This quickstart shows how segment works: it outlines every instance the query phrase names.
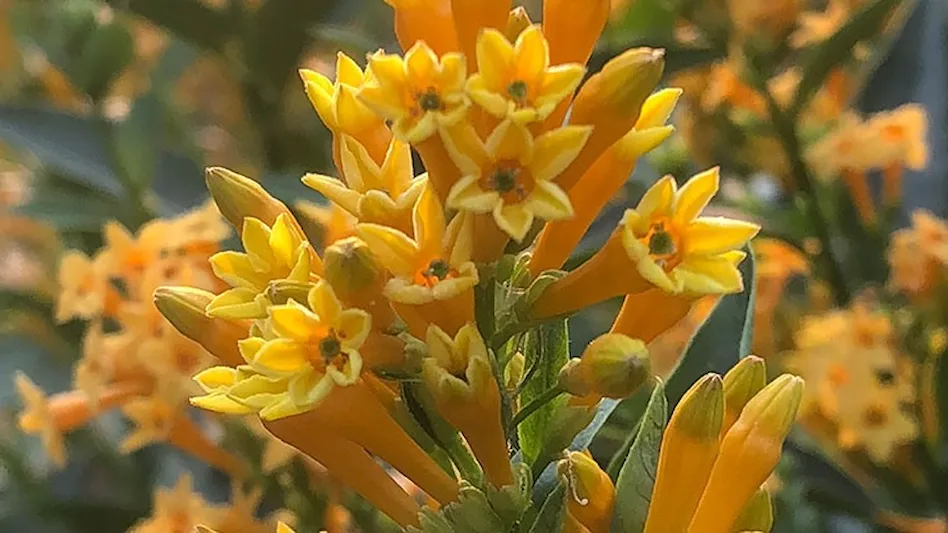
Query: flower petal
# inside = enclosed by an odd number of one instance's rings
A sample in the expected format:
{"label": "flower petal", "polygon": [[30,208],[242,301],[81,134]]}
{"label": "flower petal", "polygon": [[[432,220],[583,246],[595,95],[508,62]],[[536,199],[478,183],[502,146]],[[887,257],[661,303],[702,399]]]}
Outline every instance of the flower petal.
{"label": "flower petal", "polygon": [[540,135],[536,140],[534,153],[529,163],[529,167],[534,178],[538,181],[546,181],[554,179],[573,162],[588,140],[593,128],[589,126],[565,126]]}
{"label": "flower petal", "polygon": [[549,65],[549,49],[539,25],[532,25],[520,34],[514,46],[515,50],[515,60],[516,78],[529,84],[536,84],[541,80],[545,70]]}
{"label": "flower petal", "polygon": [[677,184],[672,176],[666,175],[659,180],[648,189],[638,204],[635,210],[642,219],[647,221],[657,217],[670,216],[675,199],[677,188]]}
{"label": "flower petal", "polygon": [[534,141],[532,135],[525,127],[510,120],[505,120],[498,125],[484,142],[485,150],[493,162],[510,161],[529,162],[534,155]]}
{"label": "flower petal", "polygon": [[223,366],[216,366],[204,370],[193,376],[193,380],[200,386],[205,393],[210,393],[216,390],[232,386],[236,382],[237,373],[234,368]]}
{"label": "flower petal", "polygon": [[685,254],[712,255],[739,248],[756,235],[761,227],[752,223],[721,217],[699,217],[689,224],[682,239]]}
{"label": "flower petal", "polygon": [[364,223],[356,225],[356,232],[361,239],[366,242],[368,246],[375,254],[386,268],[396,276],[409,278],[413,276],[415,271],[415,265],[419,251],[415,242],[402,232],[385,226]]}
{"label": "flower petal", "polygon": [[413,211],[413,225],[415,242],[423,254],[431,254],[436,255],[440,253],[446,226],[444,211],[432,187],[426,187],[418,198]]}
{"label": "flower petal", "polygon": [[492,28],[488,28],[482,31],[477,41],[476,48],[478,75],[482,77],[484,84],[489,91],[498,92],[505,89],[510,82],[514,63],[514,47],[502,33]]}
{"label": "flower petal", "polygon": [[674,274],[682,283],[685,291],[696,294],[724,294],[740,292],[743,288],[743,281],[739,271],[730,257],[720,256],[714,256],[686,257],[684,261],[674,270]]}
{"label": "flower petal", "polygon": [[696,218],[707,205],[718,190],[719,184],[719,167],[715,167],[697,174],[687,181],[675,195],[674,209],[674,220],[679,224],[687,224]]}
{"label": "flower petal", "polygon": [[328,395],[334,387],[334,382],[326,373],[317,371],[310,366],[292,377],[289,381],[288,391],[290,397],[295,404],[299,406],[312,406]]}
{"label": "flower petal", "polygon": [[318,192],[337,205],[354,216],[358,216],[358,202],[361,197],[360,193],[347,187],[342,181],[332,177],[316,174],[307,174],[302,178],[302,182],[309,187]]}
{"label": "flower petal", "polygon": [[333,290],[330,284],[324,280],[320,280],[308,292],[307,302],[312,310],[322,323],[329,325],[333,324],[338,320],[342,310],[342,305]]}
{"label": "flower petal", "polygon": [[538,107],[549,104],[557,104],[571,95],[579,85],[585,75],[586,69],[580,64],[566,64],[551,67],[544,73],[543,80],[538,92],[538,96],[533,104]]}
{"label": "flower petal", "polygon": [[315,336],[324,336],[330,326],[323,321],[311,310],[291,299],[284,305],[273,305],[269,309],[271,327],[276,334],[282,337],[287,337],[301,343],[307,342]]}
{"label": "flower petal", "polygon": [[525,207],[530,210],[537,216],[545,220],[558,220],[572,217],[574,213],[569,197],[559,186],[552,182],[546,181],[538,181],[534,189],[525,201]]}
{"label": "flower petal", "polygon": [[346,353],[347,359],[345,366],[341,370],[332,365],[327,366],[326,373],[336,385],[342,386],[346,386],[354,384],[359,380],[363,366],[363,359],[357,350],[352,350]]}
{"label": "flower petal", "polygon": [[371,330],[371,315],[360,309],[346,309],[339,314],[338,322],[337,333],[344,348],[355,349],[359,348],[365,341]]}
{"label": "flower petal", "polygon": [[490,212],[501,198],[496,191],[488,191],[481,188],[479,184],[479,176],[473,175],[466,175],[459,179],[452,187],[448,195],[446,202],[448,206],[452,208],[480,213]]}
{"label": "flower petal", "polygon": [[493,217],[498,226],[505,232],[518,242],[521,242],[529,231],[534,219],[533,213],[521,204],[514,204],[506,205],[500,202],[493,211]]}
{"label": "flower petal", "polygon": [[305,350],[298,342],[284,338],[278,338],[266,342],[255,355],[250,365],[256,370],[264,374],[271,374],[282,375],[295,373],[309,366]]}

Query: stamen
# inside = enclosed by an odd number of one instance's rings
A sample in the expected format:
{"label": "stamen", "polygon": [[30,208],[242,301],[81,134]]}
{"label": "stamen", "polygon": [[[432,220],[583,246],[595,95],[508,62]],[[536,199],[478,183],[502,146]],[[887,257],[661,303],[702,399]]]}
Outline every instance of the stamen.
{"label": "stamen", "polygon": [[443,103],[440,96],[434,88],[428,88],[427,91],[416,96],[416,99],[420,108],[425,111],[435,111],[443,109]]}
{"label": "stamen", "polygon": [[514,190],[517,185],[517,178],[521,169],[515,168],[499,168],[490,176],[489,181],[491,187],[496,191],[502,194],[505,194]]}
{"label": "stamen", "polygon": [[341,343],[333,331],[330,335],[324,338],[319,341],[319,348],[321,356],[328,362],[329,362],[341,353]]}
{"label": "stamen", "polygon": [[525,82],[519,80],[511,83],[507,88],[508,95],[519,104],[524,104],[527,97],[527,86]]}
{"label": "stamen", "polygon": [[430,262],[428,269],[424,272],[426,276],[437,278],[438,280],[442,280],[446,278],[450,272],[450,266],[445,260],[437,259]]}
{"label": "stamen", "polygon": [[660,223],[654,230],[650,237],[648,243],[650,254],[654,255],[663,256],[672,254],[676,252],[676,246],[674,240],[670,234],[665,231],[664,227]]}

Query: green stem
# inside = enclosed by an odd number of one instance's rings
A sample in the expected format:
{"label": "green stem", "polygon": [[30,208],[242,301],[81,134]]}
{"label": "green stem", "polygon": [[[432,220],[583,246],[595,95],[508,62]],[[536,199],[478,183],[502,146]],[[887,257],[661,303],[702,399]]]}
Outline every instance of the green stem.
{"label": "green stem", "polygon": [[522,422],[542,407],[565,392],[559,385],[554,385],[535,398],[517,412],[510,424],[511,431],[517,427]]}
{"label": "green stem", "polygon": [[477,486],[483,486],[483,472],[479,464],[468,447],[462,440],[458,434],[455,435],[443,443],[444,449],[461,474],[462,478]]}
{"label": "green stem", "polygon": [[841,264],[833,249],[829,232],[829,224],[819,205],[812,177],[802,155],[802,150],[794,121],[782,110],[759,72],[755,70],[752,74],[756,77],[755,84],[765,99],[772,124],[789,162],[791,175],[799,190],[805,197],[806,216],[811,220],[815,236],[821,246],[817,257],[821,263],[837,305],[846,306],[851,299],[851,294]]}

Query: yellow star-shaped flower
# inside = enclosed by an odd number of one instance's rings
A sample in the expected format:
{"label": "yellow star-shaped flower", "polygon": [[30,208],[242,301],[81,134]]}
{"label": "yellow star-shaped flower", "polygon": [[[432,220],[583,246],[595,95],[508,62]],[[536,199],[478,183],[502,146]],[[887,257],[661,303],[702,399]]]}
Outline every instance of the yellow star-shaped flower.
{"label": "yellow star-shaped flower", "polygon": [[264,294],[271,281],[286,279],[299,282],[308,282],[316,278],[311,271],[312,258],[315,254],[310,245],[293,227],[285,214],[280,214],[271,228],[257,218],[245,217],[241,237],[246,253],[231,251],[220,252],[209,258],[215,275],[233,287],[217,296],[208,304],[207,312],[210,316],[233,319],[266,318],[266,303]]}
{"label": "yellow star-shaped flower", "polygon": [[525,127],[511,120],[505,120],[482,142],[472,127],[453,128],[444,138],[449,153],[462,172],[462,177],[452,188],[447,199],[447,205],[452,208],[479,213],[491,212],[498,226],[517,241],[521,241],[529,230],[536,215],[548,221],[569,218],[574,213],[567,194],[553,181],[575,158],[589,137],[592,128],[587,126],[568,126],[550,131],[535,138]]}
{"label": "yellow star-shaped flower", "polygon": [[335,178],[317,174],[308,174],[303,177],[303,182],[361,221],[375,223],[392,227],[407,233],[411,233],[411,211],[427,180],[424,176],[414,177],[414,173],[410,146],[401,140],[393,139],[381,165],[376,164],[364,147],[351,137],[343,136],[341,146],[341,169],[345,182]]}
{"label": "yellow star-shaped flower", "polygon": [[569,64],[550,66],[549,47],[539,25],[531,25],[520,34],[515,43],[511,43],[502,33],[494,29],[487,29],[482,32],[477,41],[478,72],[470,77],[466,85],[466,89],[471,99],[490,114],[501,119],[508,118],[522,124],[544,120],[551,114],[559,103],[572,94],[581,81],[585,71],[584,67],[578,64]]}
{"label": "yellow star-shaped flower", "polygon": [[380,51],[369,57],[369,68],[371,78],[359,93],[360,99],[381,116],[392,122],[392,129],[396,137],[410,143],[420,142],[432,136],[441,125],[456,124],[464,117],[470,102],[464,91],[467,70],[464,56],[457,53],[448,53],[439,58],[423,41],[419,41],[402,57]]}

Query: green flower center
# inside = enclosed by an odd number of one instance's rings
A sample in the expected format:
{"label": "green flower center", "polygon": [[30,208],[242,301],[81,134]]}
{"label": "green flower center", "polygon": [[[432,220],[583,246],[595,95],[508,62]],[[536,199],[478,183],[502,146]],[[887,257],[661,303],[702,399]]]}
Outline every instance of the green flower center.
{"label": "green flower center", "polygon": [[319,341],[319,350],[321,355],[328,363],[341,354],[342,348],[341,343],[334,332]]}
{"label": "green flower center", "polygon": [[445,260],[438,259],[431,261],[428,268],[425,272],[426,276],[433,277],[439,280],[445,279],[450,274],[450,266]]}
{"label": "green flower center", "polygon": [[648,241],[648,245],[650,254],[658,256],[666,256],[676,253],[676,247],[675,242],[671,234],[666,231],[662,225],[658,225],[653,231]]}
{"label": "green flower center", "polygon": [[433,88],[429,88],[426,92],[422,93],[416,97],[419,107],[426,112],[431,111],[436,111],[442,109],[443,105],[441,97]]}
{"label": "green flower center", "polygon": [[527,96],[527,84],[523,81],[517,80],[508,85],[507,90],[508,95],[519,104],[525,103]]}
{"label": "green flower center", "polygon": [[492,189],[502,194],[505,194],[514,190],[517,185],[517,180],[520,170],[516,168],[502,168],[496,170],[491,176],[489,181]]}

